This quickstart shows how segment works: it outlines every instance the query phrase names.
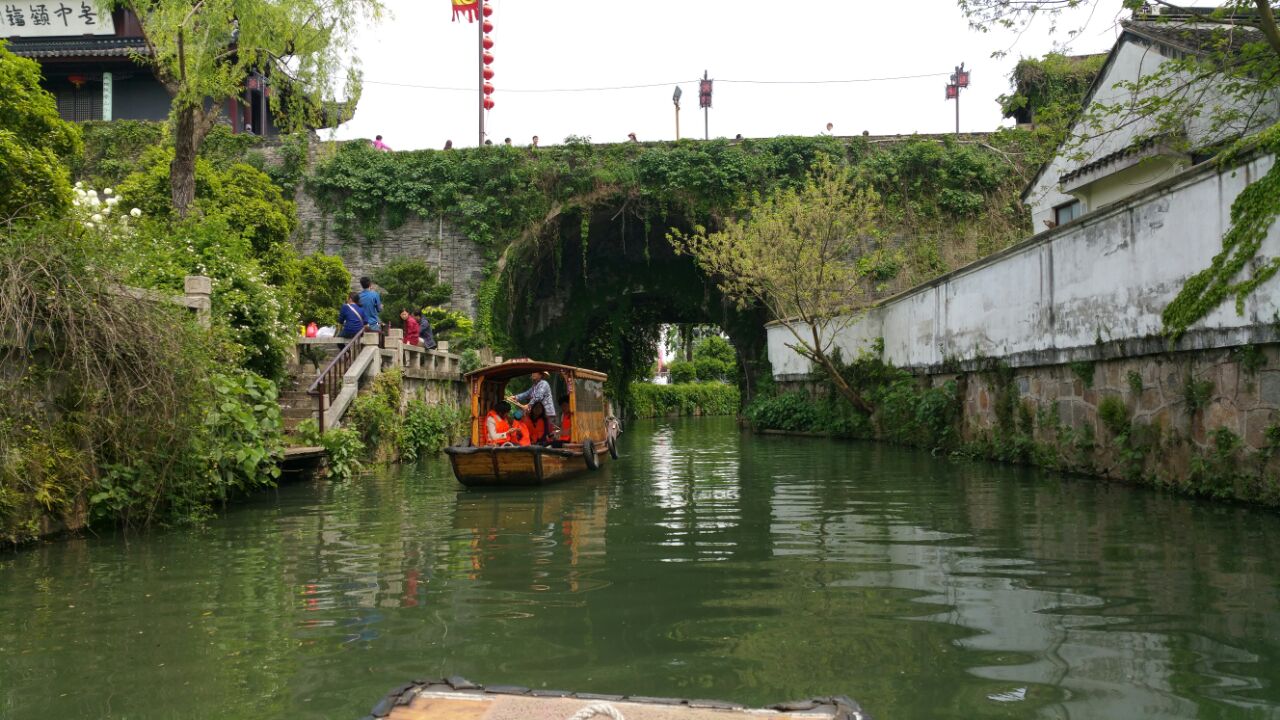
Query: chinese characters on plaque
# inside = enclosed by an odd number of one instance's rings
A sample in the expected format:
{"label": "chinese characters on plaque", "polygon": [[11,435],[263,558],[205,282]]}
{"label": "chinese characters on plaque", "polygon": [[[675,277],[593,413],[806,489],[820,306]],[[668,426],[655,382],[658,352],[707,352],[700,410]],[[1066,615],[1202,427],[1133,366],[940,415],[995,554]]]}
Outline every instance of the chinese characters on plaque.
{"label": "chinese characters on plaque", "polygon": [[89,35],[115,35],[113,19],[110,12],[103,12],[98,5],[90,0],[46,2],[7,2],[0,0],[0,37],[55,37]]}

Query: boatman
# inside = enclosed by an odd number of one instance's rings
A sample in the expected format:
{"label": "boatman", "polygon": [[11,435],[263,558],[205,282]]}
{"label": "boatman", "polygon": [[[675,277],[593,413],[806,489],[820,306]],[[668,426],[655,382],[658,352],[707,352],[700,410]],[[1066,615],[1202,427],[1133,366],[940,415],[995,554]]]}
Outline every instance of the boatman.
{"label": "boatman", "polygon": [[532,405],[541,404],[544,411],[547,434],[553,438],[560,436],[560,425],[557,421],[557,417],[550,386],[547,380],[547,374],[541,371],[534,371],[531,375],[532,386],[524,392],[508,398],[509,401],[521,407],[527,415]]}

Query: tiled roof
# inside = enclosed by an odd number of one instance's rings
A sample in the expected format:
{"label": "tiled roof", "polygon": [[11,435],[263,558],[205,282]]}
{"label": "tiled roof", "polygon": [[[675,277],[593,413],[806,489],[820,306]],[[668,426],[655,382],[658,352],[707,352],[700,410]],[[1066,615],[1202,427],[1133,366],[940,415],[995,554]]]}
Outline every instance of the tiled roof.
{"label": "tiled roof", "polygon": [[1156,147],[1163,138],[1155,137],[1142,140],[1119,150],[1103,156],[1072,170],[1064,174],[1059,178],[1059,182],[1065,184],[1074,179],[1100,169],[1125,158],[1139,154]]}
{"label": "tiled roof", "polygon": [[1124,29],[1138,36],[1172,49],[1194,55],[1201,55],[1220,52],[1228,54],[1238,54],[1246,44],[1266,41],[1263,34],[1255,28],[1240,24],[1219,24],[1180,19],[1166,19],[1161,21],[1141,20],[1126,21],[1122,24]]}
{"label": "tiled roof", "polygon": [[138,53],[147,54],[147,49],[144,39],[136,37],[87,37],[83,38],[49,38],[13,39],[9,41],[8,49],[16,55],[29,58],[106,57],[126,57]]}

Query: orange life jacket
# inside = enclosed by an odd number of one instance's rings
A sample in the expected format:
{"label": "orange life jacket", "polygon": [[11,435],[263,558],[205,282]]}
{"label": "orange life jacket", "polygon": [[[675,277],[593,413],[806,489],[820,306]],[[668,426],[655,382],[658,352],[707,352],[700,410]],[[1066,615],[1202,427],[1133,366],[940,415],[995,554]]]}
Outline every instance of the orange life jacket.
{"label": "orange life jacket", "polygon": [[501,438],[487,438],[487,418],[493,418],[495,421],[495,431],[500,435],[508,432],[510,427],[506,420],[494,411],[490,410],[488,414],[484,426],[484,433],[486,436],[484,444],[493,445],[498,445],[508,441]]}
{"label": "orange life jacket", "polygon": [[571,441],[572,429],[572,421],[573,413],[565,408],[562,414],[561,423],[562,421],[560,440],[567,442]]}
{"label": "orange life jacket", "polygon": [[533,420],[526,416],[519,421],[523,431],[524,437],[521,443],[523,445],[528,445],[536,441],[541,441],[546,431],[545,420],[541,418]]}

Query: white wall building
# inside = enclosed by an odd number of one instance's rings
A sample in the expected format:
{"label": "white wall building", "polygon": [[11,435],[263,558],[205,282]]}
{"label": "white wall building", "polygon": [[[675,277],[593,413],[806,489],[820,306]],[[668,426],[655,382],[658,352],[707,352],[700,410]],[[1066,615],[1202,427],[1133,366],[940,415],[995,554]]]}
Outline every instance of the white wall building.
{"label": "white wall building", "polygon": [[[1133,107],[1156,92],[1182,92],[1201,112],[1186,115],[1180,129],[1159,128],[1155,119],[1122,113],[1106,118],[1104,131],[1092,126],[1087,111],[1077,122],[1068,141],[1054,159],[1041,168],[1022,196],[1031,207],[1034,232],[1057,227],[1164,181],[1207,157],[1203,151],[1234,137],[1264,128],[1275,120],[1279,106],[1273,97],[1257,113],[1247,112],[1240,122],[1215,127],[1214,112],[1233,105],[1220,89],[1221,78],[1197,80],[1182,78],[1175,84],[1134,94],[1133,84],[1152,77],[1169,59],[1202,53],[1224,42],[1223,25],[1169,19],[1128,21],[1084,101],[1086,108]],[[1237,47],[1247,41],[1263,41],[1261,33],[1249,27],[1232,27],[1232,47]]]}
{"label": "white wall building", "polygon": [[[1272,169],[1274,156],[1255,156],[1232,168],[1220,168],[1178,148],[1210,146],[1226,138],[1208,132],[1207,111],[1185,123],[1189,144],[1142,139],[1152,128],[1137,122],[1084,144],[1088,156],[1081,161],[1070,143],[1041,170],[1025,194],[1039,234],[1019,244],[880,303],[835,339],[847,360],[884,339],[883,359],[897,366],[926,371],[984,358],[1001,358],[1013,366],[1034,366],[1168,351],[1161,314],[1189,277],[1209,267],[1230,227],[1230,206],[1242,189]],[[1176,52],[1189,52],[1191,39],[1206,42],[1203,27],[1130,21],[1110,55],[1086,102],[1113,102],[1120,96],[1116,84],[1136,81]],[[1211,348],[1280,340],[1280,279],[1278,275],[1253,292],[1240,315],[1230,300],[1191,327],[1179,348]],[[777,379],[800,379],[810,374],[811,364],[788,347],[795,341],[785,326],[769,326],[769,359]],[[1280,257],[1280,226],[1272,226],[1259,254],[1265,258]],[[1274,122],[1276,104],[1268,100],[1257,116]],[[1222,97],[1206,89],[1205,97]]]}

